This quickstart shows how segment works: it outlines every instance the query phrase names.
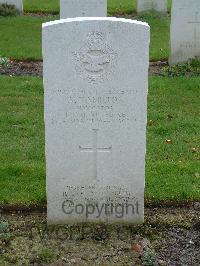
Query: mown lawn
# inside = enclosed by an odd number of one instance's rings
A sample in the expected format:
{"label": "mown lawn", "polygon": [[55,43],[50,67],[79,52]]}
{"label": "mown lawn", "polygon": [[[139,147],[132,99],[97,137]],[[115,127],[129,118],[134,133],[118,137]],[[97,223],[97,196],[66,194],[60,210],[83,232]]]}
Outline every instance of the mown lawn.
{"label": "mown lawn", "polygon": [[149,14],[138,18],[138,20],[141,20],[148,23],[150,26],[151,37],[150,44],[150,60],[154,61],[161,60],[168,60],[169,56],[169,49],[170,29],[170,18],[168,17],[159,17]]}
{"label": "mown lawn", "polygon": [[[146,172],[146,199],[155,201],[170,200],[182,201],[188,199],[200,199],[200,178],[199,155],[198,151],[200,126],[199,115],[199,100],[200,78],[173,78],[175,79],[156,77],[150,77],[148,121]],[[10,77],[0,76],[0,97],[1,101],[0,124],[0,137],[1,141],[0,160],[0,185],[1,189],[0,198],[0,203],[25,204],[40,203],[45,202],[46,198],[45,193],[45,170],[44,147],[43,101],[43,90],[41,78],[24,77]]]}
{"label": "mown lawn", "polygon": [[[33,0],[35,1],[29,0],[25,0],[24,3],[24,10],[27,12],[44,12],[58,14],[59,12],[59,0]],[[135,11],[136,9],[136,1],[134,0],[108,0],[108,13],[111,14],[115,12],[124,13],[130,13]]]}
{"label": "mown lawn", "polygon": [[58,14],[59,12],[59,0],[25,0],[23,2],[24,7],[24,11],[27,12],[35,12],[51,13]]}
{"label": "mown lawn", "polygon": [[[42,59],[41,43],[42,43],[41,29],[42,23],[48,21],[57,19],[55,17],[51,18],[52,17],[37,18],[39,17],[10,17],[6,18],[0,18],[0,56],[4,56],[9,58],[13,58],[19,60],[37,60]],[[170,19],[167,17],[163,17],[159,18],[153,15],[147,15],[137,19],[148,22],[151,27],[151,35],[150,58],[152,60],[167,60],[169,53],[169,27]]]}
{"label": "mown lawn", "polygon": [[0,202],[28,202],[41,202],[45,197],[45,176],[44,155],[43,104],[43,95],[42,80],[35,78],[18,78],[6,77],[0,76],[0,94],[1,100],[0,125],[1,144],[0,159],[1,163],[0,170],[0,185],[1,189],[0,198],[1,198]]}
{"label": "mown lawn", "polygon": [[42,58],[41,51],[41,45],[42,39],[41,32],[42,28],[42,23],[51,20],[50,18],[24,17],[17,16],[19,17],[8,17],[4,18],[0,17],[0,56],[4,56],[10,58],[21,60],[21,59],[26,60],[36,60]]}
{"label": "mown lawn", "polygon": [[[58,14],[59,12],[59,0],[24,0],[24,10],[27,12],[44,12]],[[108,13],[111,15],[117,12],[118,13],[131,13],[136,11],[137,0],[108,0]],[[168,8],[170,11],[171,4],[171,0],[168,0]]]}

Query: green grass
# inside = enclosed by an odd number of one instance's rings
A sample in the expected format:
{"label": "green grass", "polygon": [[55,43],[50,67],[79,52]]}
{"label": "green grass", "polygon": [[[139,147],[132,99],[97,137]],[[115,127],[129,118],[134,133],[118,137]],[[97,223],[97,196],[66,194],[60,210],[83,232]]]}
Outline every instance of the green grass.
{"label": "green grass", "polygon": [[158,17],[158,13],[153,14],[149,13],[142,16],[137,19],[148,23],[150,26],[151,37],[150,44],[150,60],[156,61],[157,60],[167,60],[169,56],[169,44],[170,22],[170,18],[168,17]]}
{"label": "green grass", "polygon": [[196,59],[192,59],[185,62],[174,65],[164,67],[161,72],[162,76],[173,77],[185,76],[189,77],[193,76],[200,76],[200,60]]}
{"label": "green grass", "polygon": [[[147,140],[148,145],[147,154],[147,183],[146,197],[155,200],[165,199],[170,200],[175,199],[179,200],[190,199],[200,199],[200,166],[199,162],[200,156],[198,152],[200,140],[199,131],[200,133],[199,106],[200,98],[199,94],[200,88],[200,78],[185,78],[181,77],[172,79],[160,77],[152,77],[150,84],[148,118],[149,122]],[[167,144],[166,140],[173,141]],[[196,152],[192,151],[195,147]]]}
{"label": "green grass", "polygon": [[51,13],[58,14],[59,12],[59,0],[25,0],[23,1],[24,7],[24,11],[27,12],[36,12]]}
{"label": "green grass", "polygon": [[108,14],[110,15],[114,15],[116,13],[122,14],[124,13],[128,14],[131,13],[136,12],[136,1],[134,0],[109,0],[107,1],[108,5]]}
{"label": "green grass", "polygon": [[[24,3],[24,10],[27,12],[36,12],[51,13],[58,14],[59,12],[59,1],[57,0],[33,0],[35,1],[29,0],[25,0]],[[118,13],[128,13],[135,12],[136,10],[136,1],[130,0],[108,0],[108,12],[109,14]]]}
{"label": "green grass", "polygon": [[[189,79],[181,77],[172,79],[159,77],[151,77],[150,80],[148,117],[149,122],[147,138],[146,181],[146,198],[154,201],[171,200],[199,199],[200,197],[199,156],[198,152],[191,151],[194,148],[198,149],[199,141],[198,136],[200,131],[199,110],[199,100],[200,78],[193,78]],[[1,189],[0,198],[0,203],[22,203],[28,205],[32,203],[41,203],[45,201],[45,171],[44,148],[43,100],[42,78],[21,77],[10,77],[0,76],[0,85],[1,89],[0,94],[1,102],[0,123],[0,136],[1,142],[0,159],[1,163],[0,168],[0,185]],[[172,140],[171,144],[166,144],[166,139]]]}
{"label": "green grass", "polygon": [[[19,60],[23,59],[28,60],[35,60],[42,59],[41,42],[41,25],[43,22],[50,21],[52,18],[22,17],[11,17],[7,18],[0,18],[0,55],[5,57],[12,58]],[[168,44],[169,42],[169,18],[164,17],[162,18],[158,18],[150,15],[146,15],[141,18],[141,20],[146,21],[150,24],[151,28],[151,39],[150,56],[151,60],[160,60],[167,59],[169,54]]]}
{"label": "green grass", "polygon": [[[59,12],[59,0],[24,0],[24,10],[27,12],[43,12],[58,14]],[[108,0],[108,13],[111,15],[117,12],[118,13],[131,13],[136,11],[137,1],[138,0]],[[168,0],[168,8],[170,11],[171,4],[171,0]]]}
{"label": "green grass", "polygon": [[34,17],[9,17],[7,18],[0,18],[0,55],[3,56],[20,60],[21,59],[25,59],[32,60],[40,59],[42,58],[41,51],[41,38],[42,40],[41,31],[41,24],[52,19],[48,18],[43,19]]}
{"label": "green grass", "polygon": [[[41,42],[41,24],[44,22],[57,19],[54,17],[46,17],[42,18],[34,17],[8,17],[6,18],[0,17],[0,56],[6,57],[19,60],[38,60],[42,59]],[[170,21],[169,17],[162,17],[160,18],[154,14],[147,14],[138,19],[148,22],[151,27],[151,35],[150,58],[152,60],[166,60],[169,55],[169,27]],[[44,1],[36,0],[32,1],[28,0],[25,3],[25,10],[33,12],[47,12],[58,13],[58,1],[48,0]],[[111,14],[116,12],[121,13],[129,13],[135,10],[136,3],[131,0],[127,0],[123,1],[119,0],[111,0],[109,3],[109,13]]]}
{"label": "green grass", "polygon": [[43,97],[42,80],[35,78],[23,78],[1,77],[0,80],[1,88],[0,95],[1,99],[0,126],[1,145],[0,158],[1,163],[0,168],[0,185],[1,189],[0,202],[8,203],[23,202],[32,203],[44,201],[45,197],[45,167],[44,158],[43,105]]}

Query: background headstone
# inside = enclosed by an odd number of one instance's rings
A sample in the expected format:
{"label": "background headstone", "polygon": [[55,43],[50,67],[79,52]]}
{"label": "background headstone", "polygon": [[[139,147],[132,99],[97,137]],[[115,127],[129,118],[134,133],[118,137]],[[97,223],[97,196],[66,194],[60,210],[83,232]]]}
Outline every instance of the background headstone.
{"label": "background headstone", "polygon": [[137,0],[137,12],[139,13],[147,11],[153,10],[164,13],[167,13],[167,0]]}
{"label": "background headstone", "polygon": [[45,126],[47,183],[48,223],[60,223],[94,221],[139,223],[143,221],[144,203],[144,187],[145,165],[147,105],[149,52],[149,26],[145,23],[131,20],[112,18],[77,18],[51,22],[43,24],[43,48],[45,103]]}
{"label": "background headstone", "polygon": [[200,0],[174,0],[172,7],[171,29],[170,36],[170,47],[171,53],[169,61],[170,64],[173,64],[186,61],[191,58],[200,57]]}
{"label": "background headstone", "polygon": [[60,0],[60,18],[62,19],[66,18],[83,17],[106,17],[107,15],[107,0]]}
{"label": "background headstone", "polygon": [[18,13],[23,13],[23,1],[21,0],[0,0],[0,4],[2,4],[15,5],[16,9],[20,12]]}

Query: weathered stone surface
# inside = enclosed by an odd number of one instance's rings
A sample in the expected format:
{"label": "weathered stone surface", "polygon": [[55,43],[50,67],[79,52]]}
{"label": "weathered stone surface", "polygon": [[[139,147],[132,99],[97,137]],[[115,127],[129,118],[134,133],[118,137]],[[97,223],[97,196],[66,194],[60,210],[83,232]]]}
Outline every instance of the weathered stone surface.
{"label": "weathered stone surface", "polygon": [[62,19],[66,18],[83,17],[102,17],[107,16],[107,0],[60,0],[60,18]]}
{"label": "weathered stone surface", "polygon": [[173,64],[186,61],[191,58],[200,57],[200,0],[174,0],[172,7],[171,29],[170,36],[170,43],[171,53],[169,61],[170,64]]}
{"label": "weathered stone surface", "polygon": [[15,5],[16,9],[21,13],[23,13],[23,1],[21,0],[0,0],[0,4],[2,4]]}
{"label": "weathered stone surface", "polygon": [[131,20],[112,18],[77,18],[51,22],[43,24],[43,50],[44,70],[46,157],[47,179],[48,223],[63,223],[93,221],[138,223],[143,221],[144,209],[144,187],[145,165],[147,97],[148,81],[149,49],[149,26],[145,23]]}
{"label": "weathered stone surface", "polygon": [[146,11],[154,10],[159,12],[166,13],[167,13],[167,0],[138,0],[137,3],[137,12],[140,13]]}

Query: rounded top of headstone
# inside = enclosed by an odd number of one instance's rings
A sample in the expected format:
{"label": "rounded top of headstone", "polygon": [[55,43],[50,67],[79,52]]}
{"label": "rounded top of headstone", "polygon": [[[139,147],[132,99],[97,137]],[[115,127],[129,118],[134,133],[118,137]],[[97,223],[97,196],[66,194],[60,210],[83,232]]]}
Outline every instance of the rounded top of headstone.
{"label": "rounded top of headstone", "polygon": [[76,22],[93,21],[106,21],[119,22],[133,24],[143,26],[149,28],[151,27],[145,22],[134,20],[121,18],[111,17],[78,17],[76,18],[70,18],[58,20],[47,22],[42,24],[43,29],[44,28],[55,25],[67,23]]}

